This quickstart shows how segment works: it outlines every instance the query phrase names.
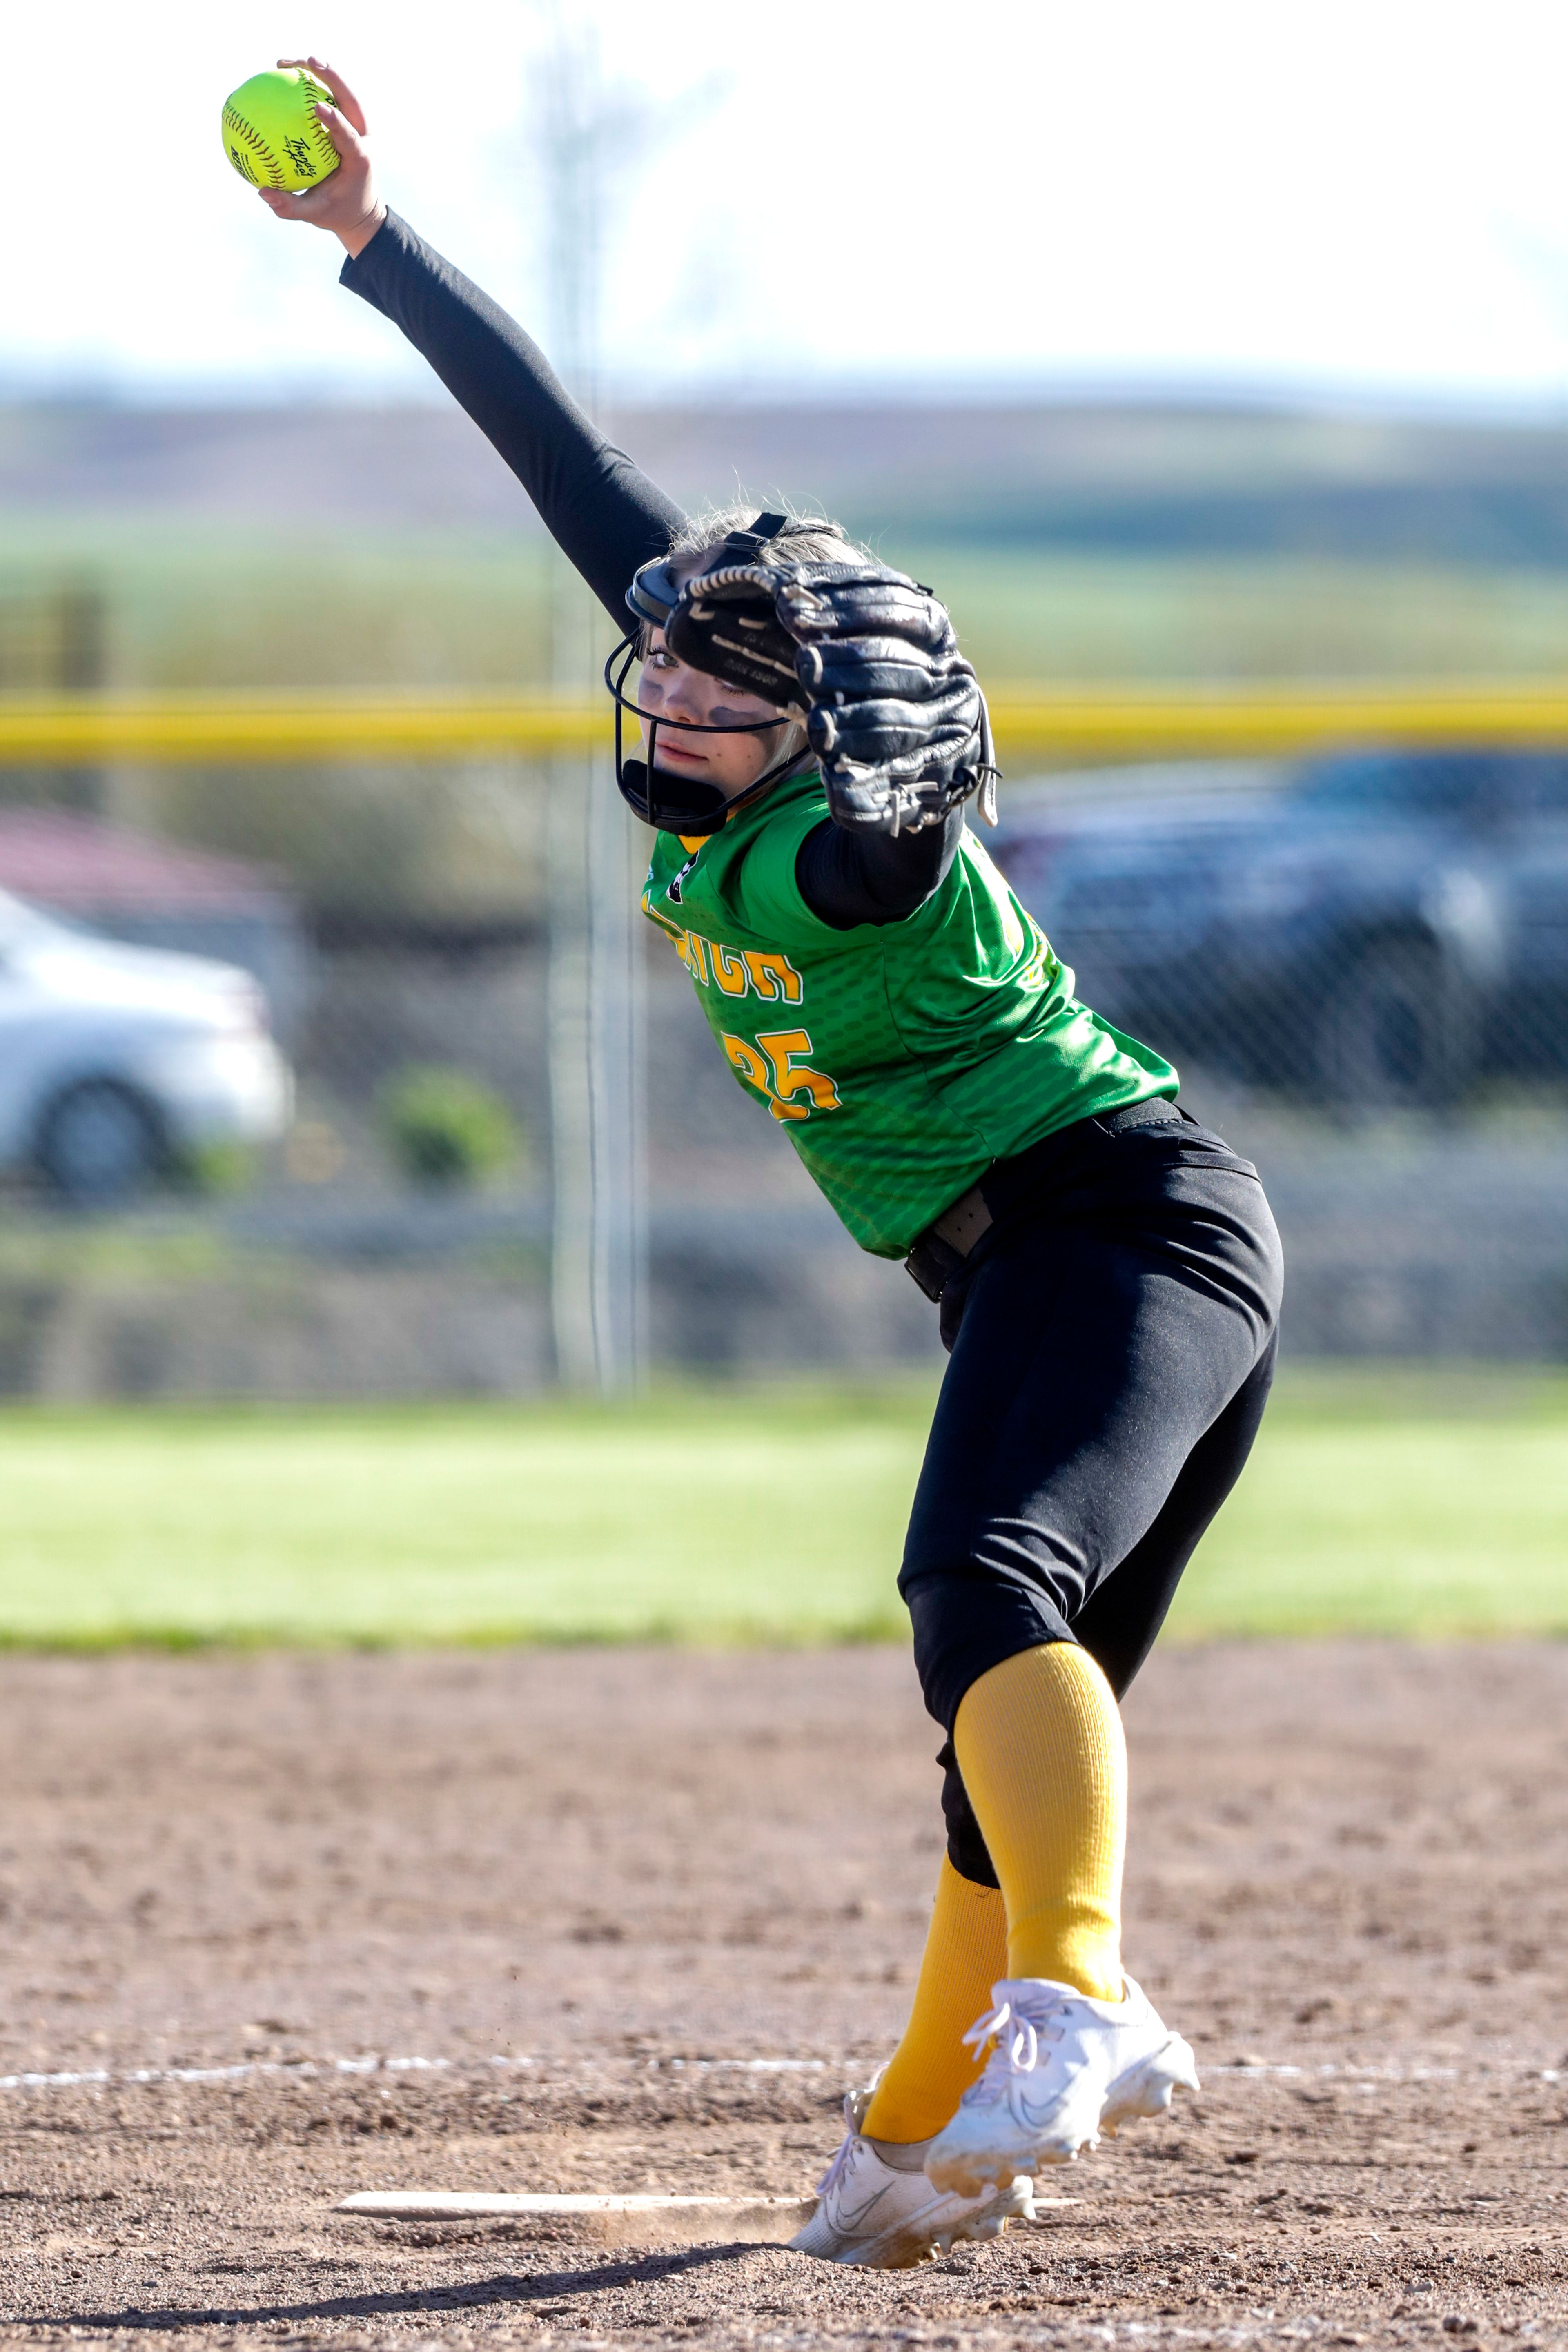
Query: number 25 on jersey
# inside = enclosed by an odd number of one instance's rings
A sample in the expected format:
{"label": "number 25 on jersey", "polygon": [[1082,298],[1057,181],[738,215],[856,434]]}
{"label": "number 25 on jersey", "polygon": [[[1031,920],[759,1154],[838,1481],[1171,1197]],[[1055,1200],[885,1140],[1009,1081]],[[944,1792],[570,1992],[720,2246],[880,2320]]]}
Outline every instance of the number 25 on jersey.
{"label": "number 25 on jersey", "polygon": [[831,1077],[797,1064],[795,1057],[808,1055],[812,1049],[810,1035],[803,1029],[757,1034],[754,1045],[727,1033],[721,1036],[725,1053],[742,1079],[765,1097],[774,1119],[797,1120],[810,1117],[813,1111],[827,1111],[839,1108],[838,1089]]}

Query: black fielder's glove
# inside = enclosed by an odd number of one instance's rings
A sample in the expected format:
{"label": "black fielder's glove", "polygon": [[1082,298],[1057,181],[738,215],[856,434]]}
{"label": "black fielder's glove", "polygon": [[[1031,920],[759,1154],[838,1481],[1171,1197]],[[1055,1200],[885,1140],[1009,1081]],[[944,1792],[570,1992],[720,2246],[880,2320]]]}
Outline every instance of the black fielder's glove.
{"label": "black fielder's glove", "polygon": [[666,646],[679,660],[780,707],[799,709],[822,765],[833,820],[848,828],[894,834],[942,822],[954,806],[979,790],[986,821],[994,824],[996,776],[986,707],[972,666],[961,656],[948,611],[927,591],[901,572],[869,564],[796,563],[723,565],[687,582],[665,627]]}

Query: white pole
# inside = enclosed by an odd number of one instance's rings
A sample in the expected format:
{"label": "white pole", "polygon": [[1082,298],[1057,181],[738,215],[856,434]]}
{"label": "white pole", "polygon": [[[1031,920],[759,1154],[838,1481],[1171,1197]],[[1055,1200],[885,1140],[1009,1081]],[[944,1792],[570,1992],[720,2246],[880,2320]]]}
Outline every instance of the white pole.
{"label": "white pole", "polygon": [[[641,877],[611,761],[598,755],[584,762],[557,761],[551,768],[549,837],[550,932],[549,1041],[553,1138],[552,1310],[558,1376],[566,1386],[613,1395],[637,1385],[645,1362],[647,1243],[642,964],[634,898]],[[593,33],[571,34],[559,23],[539,75],[541,141],[549,189],[551,308],[553,356],[573,393],[592,414],[595,404],[601,287],[602,189],[610,141],[623,111],[605,98]],[[596,608],[563,562],[554,578],[552,673],[557,683],[597,691]]]}
{"label": "white pole", "polygon": [[550,919],[547,1013],[552,1149],[552,1305],[556,1373],[563,1386],[588,1391],[598,1383],[593,1298],[593,1129],[589,1036],[590,969],[587,926],[585,798],[582,763],[557,759],[548,771],[547,870]]}
{"label": "white pole", "polygon": [[589,971],[589,1058],[593,1148],[593,1305],[597,1387],[604,1395],[635,1388],[643,1369],[647,1244],[644,1099],[641,1079],[642,978],[635,893],[640,882],[629,834],[631,820],[616,785],[613,762],[600,755],[593,760],[588,779]]}

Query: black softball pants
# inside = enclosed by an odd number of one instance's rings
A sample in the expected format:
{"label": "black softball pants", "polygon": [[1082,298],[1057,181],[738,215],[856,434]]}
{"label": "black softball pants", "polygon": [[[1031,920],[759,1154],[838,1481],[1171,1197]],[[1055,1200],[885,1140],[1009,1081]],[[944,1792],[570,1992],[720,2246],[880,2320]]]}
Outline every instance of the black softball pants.
{"label": "black softball pants", "polygon": [[1012,1654],[1055,1641],[1078,1641],[1097,1659],[1120,1699],[1154,1642],[1188,1559],[1240,1473],[1258,1428],[1273,1373],[1283,1269],[1279,1237],[1256,1171],[1219,1139],[1173,1111],[1168,1121],[1126,1126],[1088,1118],[1031,1150],[1029,1196],[986,1234],[942,1296],[942,1327],[952,1352],[919,1482],[899,1582],[912,1619],[916,1662],[928,1709],[949,1735],[942,1754],[949,1856],[963,1875],[993,1886],[997,1881],[952,1756],[952,1720],[971,1684]]}

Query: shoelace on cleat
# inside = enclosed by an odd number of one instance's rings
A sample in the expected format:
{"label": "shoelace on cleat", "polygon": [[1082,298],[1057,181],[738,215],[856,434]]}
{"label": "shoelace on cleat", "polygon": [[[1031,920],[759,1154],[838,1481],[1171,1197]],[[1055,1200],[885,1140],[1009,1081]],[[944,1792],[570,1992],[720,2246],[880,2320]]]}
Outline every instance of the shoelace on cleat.
{"label": "shoelace on cleat", "polygon": [[848,2132],[816,2187],[818,2197],[824,2197],[844,2176],[852,2162],[851,2152],[856,2141],[862,2137],[861,2127],[867,2110],[886,2070],[879,2067],[868,2084],[845,2094],[842,2106]]}
{"label": "shoelace on cleat", "polygon": [[1048,2011],[1038,2023],[1010,2002],[1005,2002],[980,2019],[961,2039],[978,2056],[988,2042],[995,2044],[980,2082],[963,2095],[965,2101],[974,2096],[996,2073],[1005,2073],[1008,2076],[1033,2072],[1037,2064],[1041,2041],[1060,2041],[1064,2029],[1063,2023],[1050,2024]]}
{"label": "shoelace on cleat", "polygon": [[858,2135],[851,2133],[843,2140],[816,2187],[816,2192],[820,2198],[826,2198],[847,2173],[853,2162],[853,2152],[860,2143]]}

